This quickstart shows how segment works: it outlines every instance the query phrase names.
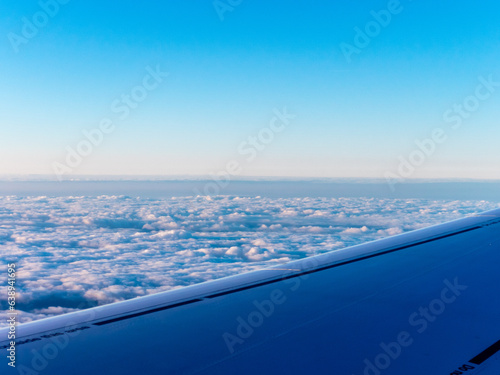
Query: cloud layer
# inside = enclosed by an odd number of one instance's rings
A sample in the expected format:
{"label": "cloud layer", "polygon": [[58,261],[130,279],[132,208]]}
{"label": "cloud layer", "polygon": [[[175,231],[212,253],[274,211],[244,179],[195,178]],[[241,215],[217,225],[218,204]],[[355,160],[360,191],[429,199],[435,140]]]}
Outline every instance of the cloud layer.
{"label": "cloud layer", "polygon": [[[7,263],[17,262],[18,272],[18,308],[21,312],[20,321],[24,322],[185,286],[318,254],[428,226],[494,208],[499,205],[484,201],[444,201],[352,198],[292,198],[282,199],[228,196],[157,199],[133,198],[124,196],[78,197],[10,197],[0,197],[0,272],[6,275]],[[6,309],[6,288],[1,288],[0,309]],[[0,326],[5,326],[5,315],[0,314]]]}

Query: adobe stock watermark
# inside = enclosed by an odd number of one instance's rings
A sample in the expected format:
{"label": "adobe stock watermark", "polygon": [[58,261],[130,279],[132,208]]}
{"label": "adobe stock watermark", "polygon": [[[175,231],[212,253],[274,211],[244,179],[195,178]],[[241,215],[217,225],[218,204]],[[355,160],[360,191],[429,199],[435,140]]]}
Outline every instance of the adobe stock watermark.
{"label": "adobe stock watermark", "polygon": [[225,17],[225,13],[229,12],[233,12],[235,9],[237,7],[243,3],[243,0],[214,0],[213,3],[214,10],[215,10],[221,22],[224,21]]}
{"label": "adobe stock watermark", "polygon": [[478,77],[478,84],[475,89],[474,93],[464,98],[460,103],[456,103],[450,108],[443,113],[443,121],[448,124],[448,128],[442,127],[433,128],[428,138],[415,140],[415,148],[405,157],[401,155],[398,157],[399,163],[396,172],[389,171],[385,172],[384,176],[391,191],[395,191],[397,184],[403,182],[410,177],[430,158],[434,155],[440,145],[446,142],[450,137],[450,131],[456,131],[461,128],[465,120],[469,119],[471,115],[479,110],[481,103],[491,98],[500,86],[500,81],[496,81],[491,73],[486,79],[483,75]]}
{"label": "adobe stock watermark", "polygon": [[289,113],[286,107],[282,110],[274,109],[273,111],[274,115],[267,126],[261,129],[254,135],[250,136],[237,147],[237,151],[240,156],[245,158],[242,160],[234,159],[227,162],[224,169],[214,174],[211,174],[211,181],[207,182],[202,191],[196,188],[192,191],[197,195],[201,195],[210,196],[219,195],[222,189],[226,188],[229,184],[233,177],[240,175],[244,169],[244,165],[250,163],[256,159],[260,153],[264,151],[269,144],[273,142],[277,134],[281,133],[290,125],[291,121],[296,118],[296,115]]}
{"label": "adobe stock watermark", "polygon": [[[311,276],[306,273],[293,274],[293,270],[290,270],[291,273],[286,273],[281,277],[281,281],[287,285],[287,288],[276,288],[271,291],[266,299],[262,300],[255,300],[252,302],[253,308],[245,317],[239,316],[235,319],[237,324],[233,333],[226,332],[221,336],[229,352],[233,354],[238,346],[244,345],[247,340],[260,328],[265,324],[266,319],[270,318],[288,299],[287,293],[298,291],[303,284],[301,284]],[[316,258],[312,257],[304,260],[305,265],[303,269],[305,270],[317,267],[319,263]]]}
{"label": "adobe stock watermark", "polygon": [[[33,349],[30,353],[32,358],[29,362],[27,357],[16,367],[19,374],[30,375],[38,375],[44,372],[48,367],[51,361],[55,359],[71,344],[71,340],[76,338],[83,332],[91,328],[87,325],[77,324],[73,322],[69,322],[66,326],[55,332],[41,334],[39,337],[33,337],[26,339],[21,339],[15,342],[14,347],[44,340],[44,345],[38,350]],[[95,319],[95,313],[93,309],[89,309],[86,313],[85,321],[91,321]],[[85,303],[81,303],[77,308],[84,309],[89,306]],[[0,349],[9,348],[7,347],[0,347]]]}
{"label": "adobe stock watermark", "polygon": [[439,317],[445,313],[447,306],[455,302],[468,287],[464,285],[459,284],[457,277],[452,282],[446,279],[443,282],[445,286],[439,295],[425,306],[420,306],[418,310],[409,315],[408,322],[414,331],[413,335],[410,330],[401,331],[392,342],[386,343],[382,341],[379,345],[381,350],[374,358],[366,358],[363,362],[364,366],[363,375],[382,375],[384,370],[386,370],[402,355],[403,351],[414,343],[415,339],[415,334],[423,334]]}
{"label": "adobe stock watermark", "polygon": [[7,265],[8,278],[7,281],[7,298],[8,310],[7,315],[8,319],[7,323],[9,330],[7,335],[7,339],[10,340],[7,346],[8,357],[8,366],[12,367],[16,367],[16,346],[17,322],[16,299],[17,291],[16,287],[17,281],[17,276],[16,263],[11,263]]}
{"label": "adobe stock watermark", "polygon": [[399,14],[404,10],[404,6],[402,5],[400,0],[389,0],[385,8],[378,11],[372,10],[370,11],[371,19],[361,28],[357,26],[353,28],[355,33],[352,43],[341,42],[339,46],[347,62],[351,63],[353,54],[359,55],[364,49],[368,47],[374,38],[378,37],[385,28],[387,28],[395,16]]}
{"label": "adobe stock watermark", "polygon": [[28,43],[32,39],[37,36],[40,30],[47,26],[50,20],[58,15],[62,5],[68,4],[71,0],[42,0],[38,2],[40,10],[36,12],[30,17],[22,17],[21,19],[22,25],[19,33],[8,32],[7,37],[15,53],[20,52],[20,46]]}
{"label": "adobe stock watermark", "polygon": [[244,344],[245,340],[252,336],[256,330],[264,324],[264,320],[274,314],[276,307],[286,302],[287,298],[281,289],[274,289],[270,294],[268,299],[262,300],[263,301],[254,300],[253,303],[255,310],[249,313],[245,319],[240,316],[236,319],[238,325],[234,334],[226,332],[222,336],[228,349],[231,354],[235,353],[235,346]]}
{"label": "adobe stock watermark", "polygon": [[128,118],[133,110],[137,109],[148,97],[151,92],[158,88],[169,74],[162,71],[159,65],[154,68],[146,66],[146,72],[140,84],[135,86],[128,92],[123,94],[118,98],[112,101],[110,107],[110,111],[118,118],[105,117],[101,119],[98,126],[92,129],[82,131],[83,138],[73,147],[69,146],[66,147],[66,155],[63,163],[55,160],[52,164],[52,169],[59,181],[62,181],[64,175],[72,172],[81,165],[85,158],[92,154],[92,152],[104,142],[106,136],[108,136],[116,130],[117,121],[122,121]]}

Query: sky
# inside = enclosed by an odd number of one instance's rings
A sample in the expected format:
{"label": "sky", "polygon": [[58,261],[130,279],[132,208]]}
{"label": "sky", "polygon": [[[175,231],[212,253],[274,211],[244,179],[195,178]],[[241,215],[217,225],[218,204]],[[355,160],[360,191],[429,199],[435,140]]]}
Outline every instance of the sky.
{"label": "sky", "polygon": [[500,4],[496,1],[407,0],[375,1],[301,1],[285,2],[225,0],[207,1],[123,1],[119,2],[51,0],[15,2],[0,0],[0,175],[49,175],[64,179],[79,175],[205,176],[212,175],[286,177],[369,177],[401,181],[416,178],[500,179],[498,144],[500,129],[497,123],[500,113],[500,26],[498,19]]}

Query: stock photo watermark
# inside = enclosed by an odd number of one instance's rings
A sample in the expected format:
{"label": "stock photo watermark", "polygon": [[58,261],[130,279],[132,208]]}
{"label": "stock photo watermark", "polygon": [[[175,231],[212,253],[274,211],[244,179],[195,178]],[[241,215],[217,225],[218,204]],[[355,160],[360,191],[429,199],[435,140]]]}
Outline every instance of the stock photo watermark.
{"label": "stock photo watermark", "polygon": [[395,16],[401,13],[404,9],[404,7],[399,0],[388,0],[386,8],[378,11],[372,10],[370,12],[371,19],[362,27],[354,26],[354,31],[355,33],[352,42],[348,43],[343,41],[339,46],[345,59],[349,63],[351,63],[353,54],[359,55],[364,49],[368,47],[374,38],[378,37],[385,28],[387,28]]}
{"label": "stock photo watermark", "polygon": [[450,130],[455,131],[459,130],[462,126],[465,120],[469,119],[473,113],[477,112],[481,106],[481,103],[491,98],[500,86],[500,81],[496,81],[492,73],[486,79],[483,75],[478,77],[478,84],[475,89],[474,93],[464,98],[460,103],[456,103],[450,108],[443,113],[443,119],[449,128],[439,127],[433,129],[429,137],[422,139],[416,139],[414,143],[416,147],[406,156],[398,156],[399,163],[396,171],[389,171],[385,172],[384,176],[391,191],[395,191],[395,186],[409,178],[430,158],[434,155],[440,145],[444,144],[450,137]]}
{"label": "stock photo watermark", "polygon": [[445,313],[447,306],[454,303],[457,299],[468,287],[464,285],[459,284],[457,277],[452,282],[446,279],[443,282],[445,286],[437,297],[424,306],[420,306],[418,310],[409,315],[408,322],[415,332],[412,334],[409,330],[405,330],[398,333],[393,341],[387,343],[382,341],[379,345],[381,351],[373,358],[365,358],[363,362],[364,366],[363,375],[380,375],[392,365],[402,354],[404,350],[412,345],[415,341],[416,334],[423,334],[441,315]]}
{"label": "stock photo watermark", "polygon": [[254,300],[253,303],[255,310],[249,313],[246,318],[239,316],[236,320],[238,324],[234,334],[227,332],[223,334],[224,341],[231,355],[235,352],[235,346],[244,344],[245,340],[252,336],[255,331],[264,324],[265,319],[272,316],[278,306],[286,302],[287,298],[281,289],[274,289],[270,294],[268,299],[260,301]]}
{"label": "stock photo watermark", "polygon": [[38,2],[40,10],[36,12],[30,17],[22,17],[21,20],[22,25],[19,32],[8,32],[7,37],[15,53],[19,53],[21,45],[26,45],[31,40],[39,34],[40,30],[44,28],[48,25],[50,20],[58,15],[62,5],[68,4],[71,0],[48,0],[44,1],[42,0]]}
{"label": "stock photo watermark", "polygon": [[225,17],[225,13],[229,12],[233,12],[235,9],[237,7],[243,3],[243,0],[214,0],[212,4],[220,20],[220,21],[224,21]]}
{"label": "stock photo watermark", "polygon": [[[221,336],[230,354],[234,354],[238,346],[244,345],[246,341],[254,334],[256,330],[263,326],[266,320],[272,316],[278,310],[281,305],[285,304],[288,299],[286,293],[295,292],[299,290],[302,285],[302,282],[308,279],[310,275],[306,273],[302,273],[298,270],[290,270],[291,273],[285,273],[280,280],[286,284],[289,284],[287,288],[276,288],[271,291],[267,299],[261,300],[255,300],[252,302],[253,308],[246,317],[238,316],[236,320],[237,325],[233,332],[226,332]],[[318,261],[313,257],[304,259],[304,270],[318,266]],[[293,275],[294,271],[300,273]]]}
{"label": "stock photo watermark", "polygon": [[244,165],[252,162],[258,157],[259,153],[263,152],[269,144],[273,142],[277,134],[281,133],[290,125],[291,121],[296,118],[296,115],[289,113],[286,107],[282,110],[274,109],[273,112],[274,115],[267,126],[261,129],[254,135],[249,136],[237,146],[237,150],[238,154],[243,157],[243,161],[235,159],[228,161],[224,169],[214,174],[211,174],[211,181],[206,184],[201,192],[198,188],[192,189],[196,195],[212,196],[219,195],[222,189],[226,188],[234,177],[240,175],[244,169]]}
{"label": "stock photo watermark", "polygon": [[[14,352],[14,357],[13,361],[14,365],[8,364],[12,367],[16,367],[19,373],[25,375],[38,375],[43,371],[47,369],[51,361],[55,360],[70,344],[71,340],[79,336],[84,331],[91,328],[86,325],[78,324],[74,322],[68,322],[65,326],[55,332],[47,333],[41,335],[37,337],[31,337],[27,339],[16,341],[15,330],[9,329],[9,340],[12,340],[7,345],[0,347],[0,349],[7,349],[10,355]],[[29,363],[25,360],[18,366],[15,365],[15,353],[18,346],[40,341],[46,341],[40,350],[31,349],[31,360]],[[89,321],[95,319],[95,312],[91,309],[84,321]],[[84,302],[78,306],[78,309],[84,309],[88,307]]]}
{"label": "stock photo watermark", "polygon": [[[75,323],[69,323],[61,332],[47,333],[39,337],[22,340],[18,340],[17,333],[18,316],[16,296],[17,296],[17,263],[11,263],[7,265],[7,302],[8,306],[7,317],[7,337],[8,343],[0,348],[7,350],[8,366],[18,369],[18,373],[26,375],[37,375],[48,367],[50,361],[54,359],[69,345],[70,339],[79,335],[81,331],[89,328],[81,327],[75,328]],[[45,343],[40,352],[32,349],[32,356],[31,367],[26,366],[26,364],[17,365],[17,348],[22,345],[43,340],[47,338],[50,342]],[[94,318],[95,314],[91,309],[88,319],[90,320]],[[86,307],[84,303],[77,308],[82,309]]]}
{"label": "stock photo watermark", "polygon": [[83,163],[84,159],[92,154],[94,150],[104,142],[105,138],[114,132],[118,121],[123,121],[131,115],[132,111],[138,108],[140,104],[146,100],[151,92],[157,89],[164,80],[168,77],[169,73],[162,71],[159,65],[154,68],[147,66],[146,72],[140,84],[135,86],[126,93],[122,94],[119,98],[113,100],[110,106],[110,111],[118,117],[114,120],[110,117],[105,117],[101,119],[98,126],[91,129],[82,131],[82,138],[74,147],[70,146],[66,146],[66,155],[63,162],[55,161],[52,164],[52,169],[59,181],[62,181],[64,175],[71,173]]}
{"label": "stock photo watermark", "polygon": [[7,348],[8,354],[7,358],[9,359],[8,365],[11,367],[16,367],[16,343],[15,341],[16,337],[17,323],[16,300],[16,284],[17,280],[16,273],[16,263],[11,263],[7,265],[8,278],[7,279],[7,294],[8,310],[7,314],[8,320],[7,322],[8,326],[8,330],[7,339],[10,340]]}
{"label": "stock photo watermark", "polygon": [[55,359],[69,346],[71,339],[80,335],[82,331],[89,329],[91,328],[87,326],[83,326],[77,328],[73,328],[69,325],[60,332],[42,335],[38,338],[30,339],[17,343],[17,345],[21,345],[42,340],[48,340],[49,342],[45,343],[41,350],[31,350],[31,361],[30,366],[23,364],[17,367],[20,374],[29,375],[37,375],[41,372],[47,369],[51,361]]}

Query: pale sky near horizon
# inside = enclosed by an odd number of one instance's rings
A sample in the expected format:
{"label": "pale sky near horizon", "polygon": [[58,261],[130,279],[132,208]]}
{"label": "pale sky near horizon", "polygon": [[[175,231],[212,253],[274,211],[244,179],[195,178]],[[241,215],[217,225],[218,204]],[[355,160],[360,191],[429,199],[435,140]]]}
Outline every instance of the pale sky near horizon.
{"label": "pale sky near horizon", "polygon": [[[120,6],[98,1],[43,0],[19,2],[0,1],[0,114],[0,175],[54,174],[55,169],[68,178],[74,175],[207,175],[237,169],[240,176],[350,177],[383,178],[388,174],[405,178],[457,178],[500,179],[500,155],[498,151],[500,107],[500,43],[499,2],[490,0],[480,2],[443,0],[438,3],[427,0],[286,2],[221,0],[217,1],[120,1]],[[94,134],[93,145],[86,139],[85,132]]]}

